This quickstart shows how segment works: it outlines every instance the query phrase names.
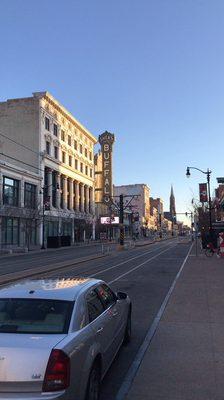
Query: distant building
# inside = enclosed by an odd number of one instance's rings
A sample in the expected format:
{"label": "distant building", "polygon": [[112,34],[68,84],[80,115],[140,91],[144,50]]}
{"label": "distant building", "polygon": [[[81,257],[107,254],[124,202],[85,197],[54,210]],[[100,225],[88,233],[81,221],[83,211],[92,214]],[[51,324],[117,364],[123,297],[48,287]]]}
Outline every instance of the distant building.
{"label": "distant building", "polygon": [[173,189],[173,185],[171,185],[170,202],[170,211],[164,211],[164,218],[165,218],[171,221],[171,222],[175,222],[176,216],[176,211],[175,198]]}
{"label": "distant building", "polygon": [[144,236],[149,228],[150,220],[150,206],[149,202],[150,192],[150,188],[145,184],[128,184],[130,185],[114,186],[114,196],[120,196],[121,194],[131,196],[127,198],[124,198],[124,205],[127,205],[129,201],[128,209],[136,216],[139,218],[135,218],[134,228],[134,233],[142,233]]}
{"label": "distant building", "polygon": [[164,213],[163,210],[163,200],[160,198],[154,198],[150,197],[149,201],[150,203],[150,213],[154,220],[154,230],[158,230],[156,231],[162,230],[163,226]]}
{"label": "distant building", "polygon": [[163,217],[163,212],[164,212],[163,208],[164,208],[163,204],[163,200],[160,198],[155,198],[155,199],[151,197],[150,198],[150,208],[156,207],[155,208],[157,209],[158,213],[162,215]]}
{"label": "distant building", "polygon": [[177,216],[176,215],[176,211],[175,198],[173,189],[173,185],[171,185],[170,203],[170,211],[171,217]]}

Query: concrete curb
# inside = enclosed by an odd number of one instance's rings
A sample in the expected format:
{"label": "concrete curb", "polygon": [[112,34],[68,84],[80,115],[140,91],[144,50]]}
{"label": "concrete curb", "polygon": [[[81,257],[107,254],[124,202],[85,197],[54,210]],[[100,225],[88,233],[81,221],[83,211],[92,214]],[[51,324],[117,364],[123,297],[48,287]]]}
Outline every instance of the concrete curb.
{"label": "concrete curb", "polygon": [[13,273],[7,274],[2,275],[0,278],[0,285],[2,285],[26,278],[33,277],[44,273],[56,271],[67,267],[83,263],[97,259],[103,258],[107,256],[106,254],[102,254],[98,255],[94,255],[77,259],[75,261],[69,262],[67,261],[56,264],[40,267],[35,267],[35,269],[28,269],[21,271]]}
{"label": "concrete curb", "polygon": [[[31,250],[27,252],[21,252],[23,251],[16,253],[18,252],[6,253],[0,253],[0,259],[6,257],[8,258],[22,256],[27,255],[31,255],[44,253],[50,253],[52,252],[64,250],[81,249],[89,247],[94,247],[99,246],[103,244],[102,242],[94,242],[87,244],[75,245],[69,246],[65,246],[58,248],[47,248],[43,250],[39,249],[35,250]],[[116,244],[116,242],[111,242],[111,244]]]}

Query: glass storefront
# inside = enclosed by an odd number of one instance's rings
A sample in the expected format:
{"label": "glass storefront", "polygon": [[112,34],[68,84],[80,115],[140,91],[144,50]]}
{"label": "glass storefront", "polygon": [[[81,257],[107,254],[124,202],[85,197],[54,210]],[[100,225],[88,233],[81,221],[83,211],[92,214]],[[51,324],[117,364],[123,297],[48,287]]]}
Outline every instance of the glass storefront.
{"label": "glass storefront", "polygon": [[67,236],[69,235],[70,237],[72,234],[72,223],[70,222],[62,222],[62,235]]}
{"label": "glass storefront", "polygon": [[7,217],[2,217],[2,245],[15,245],[19,246],[20,244],[19,225],[19,218]]}
{"label": "glass storefront", "polygon": [[58,236],[58,231],[59,227],[58,226],[59,222],[57,221],[46,221],[45,219],[45,238],[46,240],[48,236]]}
{"label": "glass storefront", "polygon": [[29,220],[24,220],[25,241],[25,244],[28,245],[36,245],[37,243],[37,222],[36,220],[28,219]]}

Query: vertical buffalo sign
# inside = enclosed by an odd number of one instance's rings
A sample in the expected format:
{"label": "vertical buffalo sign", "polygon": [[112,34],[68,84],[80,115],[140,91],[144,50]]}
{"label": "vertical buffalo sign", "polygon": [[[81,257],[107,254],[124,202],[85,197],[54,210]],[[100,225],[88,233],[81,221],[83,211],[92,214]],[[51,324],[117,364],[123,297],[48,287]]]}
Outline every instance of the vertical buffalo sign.
{"label": "vertical buffalo sign", "polygon": [[103,202],[109,206],[111,204],[112,200],[113,190],[112,169],[112,156],[113,144],[115,140],[115,135],[110,133],[106,131],[101,135],[99,137],[99,142],[101,146],[102,156],[102,163],[103,185]]}
{"label": "vertical buffalo sign", "polygon": [[200,183],[199,186],[199,194],[200,202],[202,202],[203,203],[208,201],[207,188],[207,184],[205,183]]}

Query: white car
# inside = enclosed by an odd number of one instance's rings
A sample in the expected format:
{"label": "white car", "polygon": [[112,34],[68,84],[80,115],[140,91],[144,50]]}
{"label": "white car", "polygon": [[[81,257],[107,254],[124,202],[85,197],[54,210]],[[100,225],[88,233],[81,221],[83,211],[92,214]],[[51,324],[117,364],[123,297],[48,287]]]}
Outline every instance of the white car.
{"label": "white car", "polygon": [[44,400],[87,400],[97,400],[99,395],[100,383],[111,364],[122,343],[130,341],[131,331],[131,302],[127,295],[121,292],[115,294],[106,283],[100,280],[85,278],[57,278],[59,279],[28,280],[0,289],[0,400],[7,400]]}

